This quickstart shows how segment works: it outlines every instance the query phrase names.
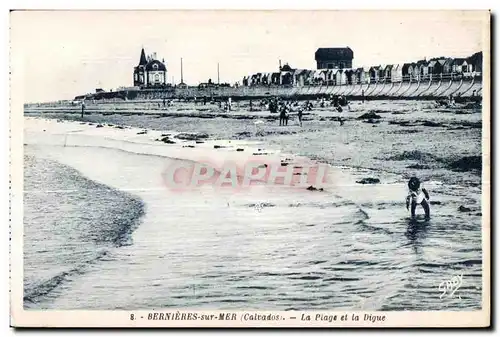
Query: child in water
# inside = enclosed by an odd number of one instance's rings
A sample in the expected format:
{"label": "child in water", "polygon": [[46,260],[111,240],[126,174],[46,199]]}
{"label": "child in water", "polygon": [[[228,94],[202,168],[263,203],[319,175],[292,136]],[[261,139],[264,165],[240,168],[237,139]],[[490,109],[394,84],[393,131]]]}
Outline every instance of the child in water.
{"label": "child in water", "polygon": [[415,216],[415,212],[417,204],[421,204],[424,210],[425,214],[425,218],[426,220],[430,219],[430,209],[428,199],[429,201],[429,194],[427,190],[422,187],[420,180],[416,177],[411,177],[408,183],[409,193],[406,199],[406,209],[408,210],[411,204],[411,217],[414,218]]}

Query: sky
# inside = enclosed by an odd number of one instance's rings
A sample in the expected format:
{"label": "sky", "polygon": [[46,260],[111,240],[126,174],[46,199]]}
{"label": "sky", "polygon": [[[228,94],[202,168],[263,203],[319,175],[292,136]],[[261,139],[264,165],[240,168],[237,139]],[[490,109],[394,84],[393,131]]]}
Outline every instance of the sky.
{"label": "sky", "polygon": [[42,102],[73,98],[77,95],[92,92],[98,87],[107,90],[133,85],[133,68],[138,64],[141,48],[144,47],[147,54],[156,53],[159,60],[165,59],[168,82],[180,83],[180,59],[183,59],[184,82],[193,85],[209,80],[217,81],[217,62],[220,68],[220,81],[232,83],[242,80],[243,76],[259,72],[278,71],[279,59],[295,68],[315,69],[314,52],[321,47],[350,47],[354,52],[353,67],[409,62],[438,56],[467,57],[475,52],[488,50],[488,13],[476,11],[130,11],[17,11],[11,12],[11,76],[20,76],[25,102]]}

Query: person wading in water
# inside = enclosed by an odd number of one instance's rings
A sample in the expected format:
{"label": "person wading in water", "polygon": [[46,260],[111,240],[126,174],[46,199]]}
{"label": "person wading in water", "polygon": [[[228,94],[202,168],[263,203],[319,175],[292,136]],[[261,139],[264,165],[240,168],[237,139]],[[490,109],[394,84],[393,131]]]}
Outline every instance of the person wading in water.
{"label": "person wading in water", "polygon": [[411,217],[415,219],[415,212],[417,204],[421,204],[424,210],[425,214],[425,219],[428,220],[430,219],[430,208],[428,200],[430,199],[428,191],[422,187],[420,180],[416,177],[410,177],[408,184],[409,191],[408,195],[406,199],[406,205],[407,211],[411,204]]}

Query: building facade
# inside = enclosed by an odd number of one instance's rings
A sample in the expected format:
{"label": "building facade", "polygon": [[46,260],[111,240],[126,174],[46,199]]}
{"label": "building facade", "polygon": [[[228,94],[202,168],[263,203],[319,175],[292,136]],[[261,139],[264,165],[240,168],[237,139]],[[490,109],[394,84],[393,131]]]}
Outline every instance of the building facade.
{"label": "building facade", "polygon": [[315,58],[317,65],[317,69],[336,69],[352,68],[353,62],[353,51],[348,47],[344,48],[319,48],[315,53]]}
{"label": "building facade", "polygon": [[146,56],[144,49],[143,47],[141,51],[140,60],[138,66],[134,67],[133,77],[134,79],[134,86],[145,88],[149,88],[166,87],[167,71],[164,61],[160,61],[156,59],[156,52],[152,55]]}

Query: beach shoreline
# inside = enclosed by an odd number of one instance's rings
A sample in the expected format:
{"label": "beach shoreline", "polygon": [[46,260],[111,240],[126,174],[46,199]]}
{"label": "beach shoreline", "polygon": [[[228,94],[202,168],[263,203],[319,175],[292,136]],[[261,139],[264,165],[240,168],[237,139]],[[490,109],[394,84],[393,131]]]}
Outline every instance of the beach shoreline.
{"label": "beach shoreline", "polygon": [[[301,128],[293,117],[288,126],[278,126],[276,120],[265,111],[250,113],[250,118],[231,118],[231,112],[222,117],[200,118],[193,116],[178,116],[99,114],[80,115],[69,113],[25,113],[24,142],[31,152],[74,168],[86,178],[138,197],[145,204],[145,214],[132,234],[130,244],[113,250],[84,273],[68,277],[56,291],[30,308],[134,309],[166,307],[236,309],[240,308],[299,309],[343,308],[381,310],[399,310],[403,308],[443,310],[435,280],[443,273],[452,273],[456,267],[465,268],[472,293],[452,303],[462,308],[477,309],[480,305],[481,277],[481,251],[476,247],[481,238],[481,193],[480,176],[474,168],[456,172],[449,165],[460,158],[477,155],[481,144],[480,113],[471,110],[438,112],[426,102],[411,106],[378,103],[351,104],[351,110],[340,113],[318,108],[308,114]],[[165,167],[177,160],[189,162],[208,162],[221,168],[227,160],[242,164],[252,160],[269,161],[285,167],[309,162],[327,164],[331,169],[327,184],[313,188],[264,185],[248,189],[218,188],[205,185],[183,191],[170,190],[161,179]],[[412,227],[405,209],[406,178],[418,173],[431,193],[431,223]],[[392,275],[381,287],[366,282],[374,272],[371,268]],[[318,289],[313,296],[303,284],[323,281],[327,295]],[[249,106],[236,104],[234,113],[243,117]],[[407,285],[415,282],[425,293],[410,290]],[[130,289],[143,288],[138,297],[129,297]],[[341,115],[347,122],[341,127],[336,119]],[[470,142],[456,142],[458,136],[466,137]],[[174,295],[157,298],[158,291]],[[379,145],[390,143],[394,146],[386,149]],[[357,118],[368,112],[372,118]],[[380,179],[362,183],[364,178]],[[428,297],[426,293],[436,293],[437,297]],[[434,253],[425,256],[421,250]]]}
{"label": "beach shoreline", "polygon": [[[348,110],[340,113],[327,106],[323,108],[317,107],[304,113],[304,127],[297,127],[296,112],[292,111],[290,125],[286,127],[277,127],[279,116],[268,112],[263,107],[257,106],[251,112],[247,101],[234,104],[231,112],[223,112],[209,104],[205,106],[192,103],[177,103],[165,110],[139,105],[128,111],[114,110],[120,106],[102,106],[97,110],[90,109],[83,118],[69,110],[61,109],[57,112],[27,110],[25,116],[89,123],[113,128],[133,127],[170,133],[180,132],[191,133],[194,125],[198,133],[206,135],[207,139],[198,139],[199,143],[208,140],[245,140],[262,143],[289,153],[299,150],[301,155],[336,166],[344,166],[362,169],[386,171],[406,176],[409,171],[431,178],[437,169],[439,178],[451,183],[480,184],[480,174],[468,174],[482,165],[459,167],[463,158],[480,158],[482,117],[480,109],[461,106],[454,108],[439,108],[430,102],[420,101],[412,103],[408,101],[395,104],[388,102],[352,102]],[[379,150],[376,145],[386,139],[391,139],[385,152]],[[335,148],[329,153],[321,143],[322,137]],[[473,141],[468,144],[458,144],[455,139],[469,138]],[[338,123],[339,116],[347,123],[342,128]],[[445,173],[456,172],[451,179]],[[175,136],[170,141],[177,142]],[[201,145],[189,144],[196,147]]]}

